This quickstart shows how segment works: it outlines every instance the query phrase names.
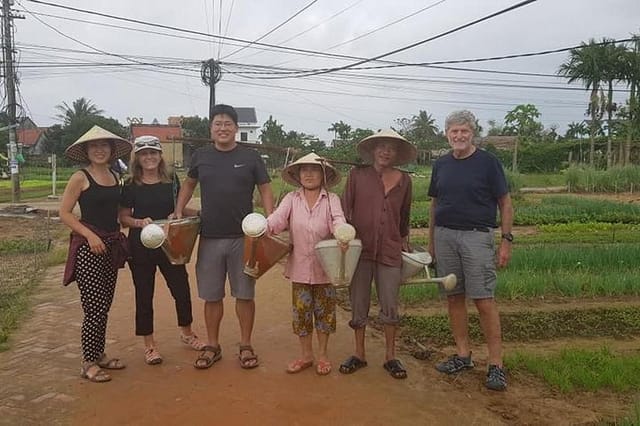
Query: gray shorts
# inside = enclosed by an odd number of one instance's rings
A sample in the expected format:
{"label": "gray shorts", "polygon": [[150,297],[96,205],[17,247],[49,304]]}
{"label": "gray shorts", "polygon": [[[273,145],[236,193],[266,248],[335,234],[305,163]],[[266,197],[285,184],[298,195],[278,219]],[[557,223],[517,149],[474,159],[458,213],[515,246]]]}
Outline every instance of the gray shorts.
{"label": "gray shorts", "polygon": [[228,275],[232,296],[239,299],[248,300],[254,299],[255,293],[255,280],[244,273],[244,263],[243,259],[244,251],[244,238],[221,239],[200,237],[196,267],[196,274],[199,297],[206,301],[218,301],[223,299],[225,295],[225,282]]}
{"label": "gray shorts", "polygon": [[369,260],[360,260],[356,268],[350,287],[350,299],[352,311],[352,319],[349,323],[351,328],[356,329],[366,326],[368,318],[371,299],[371,287],[372,279],[376,284],[376,291],[380,308],[379,317],[381,323],[385,324],[394,325],[399,323],[398,302],[399,289],[402,279],[401,268],[388,266]]}
{"label": "gray shorts", "polygon": [[448,295],[464,294],[471,299],[480,299],[493,298],[496,286],[495,244],[493,228],[489,232],[454,230],[442,227],[435,227],[434,234],[436,265],[438,276],[444,276],[451,273],[455,274],[457,278],[457,285],[451,291],[445,291],[440,284],[441,293]]}

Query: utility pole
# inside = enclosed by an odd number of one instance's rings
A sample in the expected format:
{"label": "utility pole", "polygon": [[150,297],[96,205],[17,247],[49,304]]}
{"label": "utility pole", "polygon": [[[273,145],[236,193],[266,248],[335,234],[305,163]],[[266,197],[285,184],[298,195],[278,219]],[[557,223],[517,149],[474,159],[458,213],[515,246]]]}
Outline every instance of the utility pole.
{"label": "utility pole", "polygon": [[221,76],[221,72],[219,64],[216,60],[212,59],[208,59],[210,60],[203,61],[201,67],[201,78],[202,82],[210,88],[209,111],[209,121],[213,120],[213,109],[216,103],[215,100],[215,86],[220,80]]}
{"label": "utility pole", "polygon": [[13,55],[14,48],[12,36],[12,22],[14,18],[19,18],[23,19],[23,17],[12,15],[11,7],[13,4],[13,0],[2,0],[2,42],[5,88],[7,100],[7,112],[9,123],[9,141],[8,148],[12,195],[12,202],[16,203],[20,201],[20,189],[19,164],[17,159],[16,112],[15,83],[15,79]]}

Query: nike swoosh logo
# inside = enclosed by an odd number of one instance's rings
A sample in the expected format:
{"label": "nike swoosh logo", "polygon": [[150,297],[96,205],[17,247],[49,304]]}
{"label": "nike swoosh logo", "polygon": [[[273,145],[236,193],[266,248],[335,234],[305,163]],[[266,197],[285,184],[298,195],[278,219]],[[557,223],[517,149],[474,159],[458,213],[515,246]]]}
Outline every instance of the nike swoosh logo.
{"label": "nike swoosh logo", "polygon": [[238,168],[243,167],[246,165],[244,164],[234,164],[234,168]]}

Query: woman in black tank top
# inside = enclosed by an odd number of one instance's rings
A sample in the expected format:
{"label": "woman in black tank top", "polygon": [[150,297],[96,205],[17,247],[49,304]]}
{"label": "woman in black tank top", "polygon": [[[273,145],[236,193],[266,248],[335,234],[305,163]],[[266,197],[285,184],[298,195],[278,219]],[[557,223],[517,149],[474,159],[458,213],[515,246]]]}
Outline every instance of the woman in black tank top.
{"label": "woman in black tank top", "polygon": [[[120,223],[129,229],[129,242],[131,253],[129,264],[135,289],[136,307],[135,334],[143,337],[145,349],[144,354],[145,362],[150,365],[160,364],[162,360],[153,335],[153,301],[156,270],[160,270],[174,299],[180,332],[180,340],[195,350],[202,350],[206,345],[191,331],[192,309],[187,271],[184,265],[172,265],[161,248],[151,249],[144,247],[140,240],[141,229],[155,220],[164,219],[173,214],[176,195],[179,189],[179,182],[176,175],[168,175],[162,153],[162,147],[158,138],[151,136],[141,136],[135,139],[134,148],[135,154],[131,165],[132,177],[123,189],[120,213]],[[185,209],[186,215],[195,215],[199,212],[192,209]]]}
{"label": "woman in black tank top", "polygon": [[[132,148],[129,142],[95,125],[64,152],[69,159],[88,165],[72,175],[62,197],[59,214],[62,222],[72,230],[67,263],[65,268],[64,285],[77,281],[84,314],[81,339],[83,355],[81,376],[93,382],[105,382],[112,379],[103,369],[120,369],[125,367],[119,359],[107,357],[104,351],[108,313],[113,299],[118,269],[123,267],[128,254],[126,239],[120,231],[118,220],[118,208],[120,196],[119,178],[110,168],[110,163],[115,159],[128,154]],[[80,208],[80,219],[72,213],[77,202]]]}

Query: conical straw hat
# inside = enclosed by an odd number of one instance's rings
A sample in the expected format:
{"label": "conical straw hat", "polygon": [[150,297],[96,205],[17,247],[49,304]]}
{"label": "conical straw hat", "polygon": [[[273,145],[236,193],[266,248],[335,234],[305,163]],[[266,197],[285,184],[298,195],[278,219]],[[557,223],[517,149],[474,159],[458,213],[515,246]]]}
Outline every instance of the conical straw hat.
{"label": "conical straw hat", "polygon": [[312,152],[312,153],[306,155],[285,167],[282,172],[282,177],[284,181],[294,186],[301,186],[299,178],[300,167],[304,164],[309,164],[320,165],[323,169],[325,177],[325,184],[327,188],[334,186],[340,181],[341,177],[337,169],[329,163],[323,158]]}
{"label": "conical straw hat", "polygon": [[376,145],[380,142],[393,142],[397,148],[397,156],[393,165],[395,166],[407,164],[415,161],[417,154],[417,150],[415,146],[395,131],[390,129],[384,129],[373,135],[367,137],[358,143],[357,148],[359,156],[367,163],[373,163],[373,152]]}
{"label": "conical straw hat", "polygon": [[65,150],[65,154],[68,159],[81,163],[89,163],[85,144],[90,141],[101,140],[110,140],[115,148],[111,156],[112,160],[126,156],[131,152],[132,144],[128,141],[96,125],[94,125],[91,129],[84,134]]}

